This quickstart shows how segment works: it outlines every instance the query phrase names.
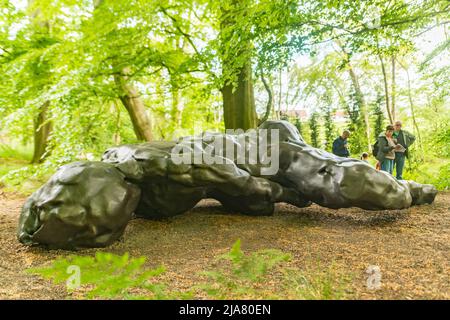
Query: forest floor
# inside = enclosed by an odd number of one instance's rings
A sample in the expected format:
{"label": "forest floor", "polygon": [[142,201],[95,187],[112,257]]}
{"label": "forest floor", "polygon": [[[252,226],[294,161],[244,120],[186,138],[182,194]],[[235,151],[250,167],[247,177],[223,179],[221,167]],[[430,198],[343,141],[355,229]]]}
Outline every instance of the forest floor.
{"label": "forest floor", "polygon": [[[131,257],[146,256],[150,266],[165,265],[167,269],[165,278],[173,288],[183,290],[202,280],[201,270],[209,270],[216,262],[215,257],[228,251],[237,239],[241,239],[243,252],[272,248],[279,249],[292,255],[291,265],[300,269],[313,271],[318,266],[334,266],[335,272],[351,276],[351,281],[347,284],[345,299],[450,299],[450,192],[440,192],[432,205],[419,206],[397,211],[366,211],[356,208],[333,210],[320,207],[316,205],[301,209],[278,203],[275,215],[268,217],[253,217],[226,214],[218,203],[212,200],[204,200],[186,214],[163,221],[151,221],[136,219],[130,222],[122,239],[111,246],[100,250],[120,254],[129,252]],[[25,198],[17,194],[0,190],[0,299],[63,299],[68,296],[63,286],[55,285],[38,277],[24,273],[27,268],[45,265],[56,258],[74,253],[66,251],[24,247],[16,239],[16,228],[20,210]],[[366,270],[369,265],[379,266],[381,271],[381,288],[374,290],[368,289],[366,285],[367,275]],[[80,250],[78,254],[94,255],[97,249]],[[266,289],[277,290],[277,285],[268,279]]]}

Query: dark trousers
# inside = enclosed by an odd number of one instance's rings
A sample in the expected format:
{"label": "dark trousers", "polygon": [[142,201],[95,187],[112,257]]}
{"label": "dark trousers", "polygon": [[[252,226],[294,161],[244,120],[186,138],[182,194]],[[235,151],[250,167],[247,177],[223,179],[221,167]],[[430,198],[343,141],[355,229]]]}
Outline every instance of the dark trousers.
{"label": "dark trousers", "polygon": [[396,178],[399,180],[403,180],[403,177],[402,177],[405,161],[405,154],[400,152],[396,152],[395,155],[394,166],[396,173]]}

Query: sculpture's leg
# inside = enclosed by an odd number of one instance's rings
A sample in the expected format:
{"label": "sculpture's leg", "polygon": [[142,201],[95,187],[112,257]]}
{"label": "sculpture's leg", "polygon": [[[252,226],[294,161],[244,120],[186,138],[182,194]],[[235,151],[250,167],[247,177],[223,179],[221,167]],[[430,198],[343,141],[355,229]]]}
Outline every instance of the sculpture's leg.
{"label": "sculpture's leg", "polygon": [[218,200],[226,207],[230,209],[244,214],[255,215],[272,215],[274,208],[274,203],[279,202],[287,202],[297,206],[302,207],[310,205],[309,201],[302,198],[298,192],[291,188],[286,188],[279,184],[261,177],[256,177],[252,176],[247,172],[238,168],[234,163],[228,163],[224,164],[216,164],[212,166],[204,165],[194,165],[188,175],[184,173],[181,175],[171,175],[170,178],[181,183],[205,187],[207,191],[206,196],[214,198]]}
{"label": "sculpture's leg", "polygon": [[274,210],[274,203],[265,199],[261,198],[255,199],[255,197],[249,196],[250,197],[238,196],[232,196],[216,191],[214,191],[209,194],[209,197],[213,198],[219,201],[227,211],[236,212],[246,215],[257,216],[265,216],[272,215]]}
{"label": "sculpture's leg", "polygon": [[431,204],[434,200],[437,194],[437,189],[433,185],[427,184],[420,184],[414,181],[400,180],[399,182],[407,186],[410,192],[412,199],[412,205]]}
{"label": "sculpture's leg", "polygon": [[408,208],[412,203],[412,198],[408,187],[404,184],[400,183],[390,175],[379,171],[362,161],[337,157],[326,152],[313,148],[302,143],[288,142],[280,144],[280,171],[277,176],[286,180],[309,199],[322,206],[333,208],[358,207],[371,210],[396,209]]}
{"label": "sculpture's leg", "polygon": [[135,212],[138,217],[153,219],[165,218],[181,214],[191,209],[203,198],[205,198],[205,188],[201,187],[188,187],[168,181],[156,182],[141,183],[140,185],[142,192],[141,200]]}

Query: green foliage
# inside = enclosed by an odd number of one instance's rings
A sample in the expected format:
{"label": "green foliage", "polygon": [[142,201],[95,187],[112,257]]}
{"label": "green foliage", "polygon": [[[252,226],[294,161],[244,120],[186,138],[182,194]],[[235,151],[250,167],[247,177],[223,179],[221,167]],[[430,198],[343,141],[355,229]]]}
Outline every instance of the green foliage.
{"label": "green foliage", "polygon": [[[231,265],[222,265],[211,271],[203,272],[208,278],[208,283],[198,286],[207,293],[210,298],[217,299],[342,299],[345,295],[345,289],[350,278],[346,276],[339,275],[333,267],[322,269],[319,265],[311,272],[303,272],[287,266],[291,256],[278,250],[261,250],[247,254],[242,251],[240,240],[237,240],[229,252],[219,257],[220,261],[230,261]],[[270,279],[277,279],[270,281],[276,287],[268,288],[266,284]]]}
{"label": "green foliage", "polygon": [[[0,83],[0,112],[6,116],[0,120],[0,128],[10,136],[29,141],[33,139],[33,123],[38,107],[46,101],[50,101],[50,113],[54,128],[50,141],[52,152],[51,163],[66,163],[77,159],[81,153],[100,153],[113,144],[137,142],[129,116],[118,97],[123,93],[113,78],[127,66],[130,70],[128,81],[142,90],[143,99],[153,117],[155,138],[168,137],[177,129],[192,128],[193,120],[208,117],[209,126],[218,127],[216,96],[208,87],[198,53],[192,53],[188,47],[192,47],[188,33],[194,33],[197,41],[202,41],[203,24],[192,24],[194,3],[184,2],[165,7],[162,3],[149,4],[145,1],[117,1],[103,0],[95,9],[92,1],[86,1],[81,7],[78,2],[64,1],[37,1],[30,3],[27,9],[18,9],[8,1],[0,19],[0,71],[9,81]],[[167,116],[174,109],[180,109],[180,116],[175,119]],[[158,84],[158,99],[154,99],[155,92],[150,84]],[[175,97],[171,92],[179,91],[181,97]],[[16,32],[12,29],[18,26],[20,30]],[[174,100],[181,100],[177,105]]]}
{"label": "green foliage", "polygon": [[254,296],[258,294],[256,287],[259,283],[263,282],[268,273],[274,269],[274,267],[290,260],[290,255],[277,250],[262,250],[254,252],[249,255],[245,255],[241,248],[241,241],[237,240],[229,252],[219,257],[219,261],[231,261],[231,266],[225,265],[215,270],[203,272],[209,279],[207,283],[200,286],[211,298],[220,299],[227,299],[239,297]]}
{"label": "green foliage", "polygon": [[350,95],[349,100],[346,106],[347,112],[349,116],[350,121],[348,127],[351,134],[348,140],[350,152],[352,156],[356,157],[367,149],[367,139],[365,135],[363,121],[363,117],[361,111],[361,99],[352,85],[352,90]]}
{"label": "green foliage", "polygon": [[431,139],[432,141],[431,145],[432,145],[433,150],[436,154],[436,155],[447,158],[450,158],[450,126],[446,126],[439,129],[434,132],[434,134]]}
{"label": "green foliage", "polygon": [[37,189],[49,176],[49,169],[43,166],[29,164],[32,156],[32,151],[31,146],[14,142],[9,145],[0,145],[0,186],[12,191],[18,192],[27,195]]}
{"label": "green foliage", "polygon": [[270,249],[258,251],[246,256],[241,249],[241,244],[240,240],[237,240],[231,249],[229,253],[225,254],[220,257],[222,259],[232,261],[232,273],[238,278],[243,279],[247,279],[251,281],[256,281],[261,280],[264,275],[275,266],[280,263],[291,260],[290,254],[285,254],[278,250],[274,250]]}
{"label": "green foliage", "polygon": [[429,184],[433,184],[437,189],[442,191],[450,189],[450,163],[449,159],[435,158],[427,157],[426,161],[418,159],[413,155],[407,160],[406,166],[406,170],[404,172],[404,179],[409,180],[413,180],[420,183]]}
{"label": "green foliage", "polygon": [[27,147],[29,146],[24,146],[19,144],[15,144],[14,147],[4,144],[0,144],[0,158],[7,159],[11,159],[27,161],[31,161],[32,154],[31,153],[31,149]]}
{"label": "green foliage", "polygon": [[[4,177],[14,171],[24,167],[28,163],[18,160],[0,158],[0,187],[12,187]],[[14,191],[18,191],[16,190],[13,188]]]}
{"label": "green foliage", "polygon": [[315,147],[320,147],[319,144],[319,129],[318,118],[319,116],[317,112],[315,111],[314,111],[309,120],[310,136],[311,145]]}
{"label": "green foliage", "polygon": [[385,118],[381,108],[381,104],[383,100],[383,97],[379,94],[378,93],[376,101],[372,104],[373,110],[372,114],[373,120],[373,141],[376,141],[380,133],[384,132],[385,126],[384,124]]}
{"label": "green foliage", "polygon": [[303,137],[304,133],[303,132],[303,125],[301,121],[300,117],[296,117],[294,123],[295,126],[299,132],[302,137]]}
{"label": "green foliage", "polygon": [[[44,178],[60,165],[83,158],[91,152],[97,159],[106,148],[112,145],[137,142],[130,115],[121,99],[127,91],[119,83],[133,88],[152,121],[152,132],[155,139],[168,139],[193,133],[193,128],[220,130],[224,128],[221,89],[226,82],[235,84],[242,66],[251,64],[254,82],[262,72],[271,83],[280,69],[289,71],[285,102],[290,107],[321,111],[301,130],[306,140],[315,146],[322,147],[322,136],[328,150],[334,130],[330,115],[334,112],[348,109],[352,134],[349,143],[353,156],[367,149],[364,123],[361,118],[362,97],[368,107],[373,106],[371,131],[375,137],[383,126],[384,108],[379,87],[383,82],[378,57],[397,57],[399,62],[411,70],[411,103],[409,107],[402,71],[397,69],[397,116],[406,123],[411,116],[410,109],[414,107],[425,156],[449,158],[448,128],[449,66],[446,57],[449,47],[448,39],[443,39],[426,53],[418,44],[423,41],[416,36],[448,26],[435,21],[445,21],[450,7],[447,1],[334,1],[281,0],[267,1],[243,0],[209,1],[205,0],[167,1],[126,0],[81,1],[64,0],[16,1],[3,0],[0,15],[0,115],[0,136],[27,145],[33,144],[34,127],[40,107],[49,101],[49,120],[54,127],[48,142],[51,153],[44,164],[37,166],[12,167],[3,179],[7,184],[20,186],[22,182]],[[350,64],[361,86],[363,97],[357,96],[348,75]],[[336,126],[340,131],[344,126],[337,122]],[[405,127],[414,127],[410,121]],[[256,99],[261,92],[255,91]]]}
{"label": "green foliage", "polygon": [[[135,258],[130,258],[128,254],[116,255],[110,253],[96,252],[95,256],[71,256],[56,259],[48,266],[28,269],[27,272],[50,280],[55,284],[66,284],[68,293],[79,299],[192,299],[195,292],[207,294],[209,298],[220,299],[338,299],[345,297],[346,289],[350,278],[332,265],[328,268],[322,268],[319,264],[307,273],[287,266],[291,259],[291,255],[275,249],[265,249],[247,254],[242,251],[240,240],[237,240],[228,253],[222,255],[216,258],[217,266],[211,270],[200,273],[208,278],[208,282],[194,286],[185,292],[171,291],[167,285],[163,283],[159,277],[164,274],[165,268],[161,266],[154,269],[145,268],[145,257]],[[79,283],[74,282],[74,276],[79,276]],[[78,283],[81,287],[69,287],[74,285]],[[74,271],[74,267],[79,269],[79,274]],[[267,282],[271,282],[271,287],[267,287]]]}
{"label": "green foliage", "polygon": [[428,178],[424,183],[430,183],[434,185],[435,185],[438,190],[450,190],[450,162],[445,165],[440,166],[438,174],[434,176],[434,180],[431,180],[431,182]]}
{"label": "green foliage", "polygon": [[322,111],[323,117],[324,126],[325,134],[325,145],[324,149],[330,152],[331,152],[332,148],[333,140],[334,142],[336,132],[335,131],[335,126],[332,118],[334,109],[333,111],[331,104],[331,100],[327,97],[327,107],[324,107]]}
{"label": "green foliage", "polygon": [[[108,299],[167,299],[190,298],[190,293],[168,292],[163,284],[149,282],[165,272],[165,268],[161,266],[155,269],[144,269],[146,257],[134,258],[130,258],[127,253],[122,256],[116,255],[110,253],[96,252],[95,257],[85,256],[70,256],[66,258],[60,258],[54,261],[51,266],[39,268],[33,268],[28,270],[29,273],[39,275],[44,278],[52,280],[56,284],[62,284],[68,281],[70,274],[68,273],[69,267],[74,266],[78,267],[80,271],[80,284],[83,291],[82,298],[93,299],[97,298]],[[70,292],[79,288],[68,288],[69,293]]]}
{"label": "green foliage", "polygon": [[348,285],[353,277],[347,274],[343,274],[333,265],[327,268],[322,268],[318,263],[312,272],[298,272],[298,270],[292,269],[288,269],[284,271],[284,282],[283,286],[288,298],[292,299],[309,300],[333,300],[344,299],[348,291]]}

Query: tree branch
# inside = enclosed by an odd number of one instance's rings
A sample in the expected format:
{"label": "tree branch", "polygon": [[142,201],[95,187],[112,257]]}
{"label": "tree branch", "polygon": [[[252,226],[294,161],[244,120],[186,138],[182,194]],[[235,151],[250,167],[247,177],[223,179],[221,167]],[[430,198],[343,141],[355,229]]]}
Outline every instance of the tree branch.
{"label": "tree branch", "polygon": [[266,110],[264,116],[259,120],[259,124],[263,123],[264,122],[269,118],[272,107],[273,101],[273,96],[272,91],[269,84],[267,82],[265,78],[264,77],[263,72],[261,69],[260,76],[261,80],[268,94],[268,101],[266,106]]}
{"label": "tree branch", "polygon": [[174,22],[174,25],[177,30],[185,37],[192,47],[198,56],[199,55],[201,54],[199,52],[192,40],[191,36],[183,31],[179,26],[178,24],[178,20],[174,17],[170,15],[164,7],[160,7],[162,12],[169,18]]}

